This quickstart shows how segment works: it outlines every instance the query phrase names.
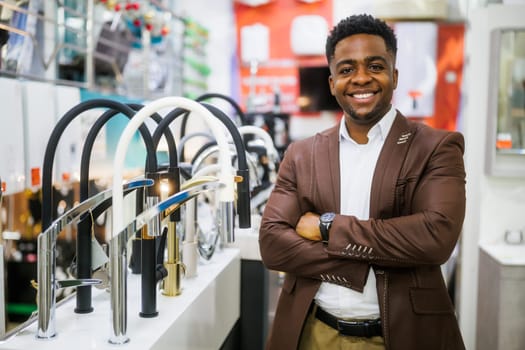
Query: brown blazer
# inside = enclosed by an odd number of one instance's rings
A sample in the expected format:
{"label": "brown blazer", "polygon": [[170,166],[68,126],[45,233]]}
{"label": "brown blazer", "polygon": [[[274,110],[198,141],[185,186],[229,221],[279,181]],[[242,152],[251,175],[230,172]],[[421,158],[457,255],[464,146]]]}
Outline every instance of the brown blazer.
{"label": "brown blazer", "polygon": [[294,229],[301,215],[308,211],[319,213],[340,211],[339,147],[339,125],[333,127],[312,137],[290,144],[280,166],[278,180],[266,206],[260,229],[260,250],[266,268],[287,273],[266,348],[274,350],[296,350],[309,307],[322,281],[336,283],[362,292],[368,271],[376,274],[378,295],[386,348],[390,350],[452,350],[464,348],[455,313],[444,282],[440,267],[449,257],[459,237],[465,213],[465,175],[463,159],[464,139],[460,133],[434,129],[420,123],[410,121],[398,113],[380,154],[375,171],[371,191],[370,220],[359,220],[352,216],[337,215],[330,230],[330,238],[327,246],[320,242],[309,241],[298,236]]}

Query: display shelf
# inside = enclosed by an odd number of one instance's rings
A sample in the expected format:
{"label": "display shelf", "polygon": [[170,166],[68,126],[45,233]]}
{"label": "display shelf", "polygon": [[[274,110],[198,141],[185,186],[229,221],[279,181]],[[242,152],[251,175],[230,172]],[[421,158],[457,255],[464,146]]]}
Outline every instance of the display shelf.
{"label": "display shelf", "polygon": [[157,299],[159,315],[154,318],[140,318],[138,314],[140,306],[140,275],[128,274],[128,311],[127,334],[130,338],[129,343],[122,345],[112,345],[108,343],[111,323],[110,295],[107,291],[94,289],[93,296],[94,312],[87,314],[74,314],[75,298],[70,299],[56,309],[56,322],[57,336],[50,340],[36,340],[36,322],[0,346],[1,349],[17,350],[36,348],[43,350],[56,350],[77,348],[138,350],[151,349],[219,349],[237,321],[240,317],[240,251],[234,248],[225,248],[216,252],[210,261],[199,265],[198,276],[182,280],[182,293],[175,297],[166,297],[159,292]]}
{"label": "display shelf", "polygon": [[209,68],[205,63],[208,30],[189,18],[182,17],[173,12],[173,0],[127,1],[84,1],[70,0],[53,2],[41,0],[14,2],[0,0],[0,75],[12,78],[19,78],[75,86],[87,89],[120,94],[124,96],[143,99],[152,99],[167,95],[183,95],[190,91],[197,96],[206,91]]}
{"label": "display shelf", "polygon": [[525,348],[525,334],[523,330],[525,326],[525,316],[522,311],[525,306],[525,297],[522,292],[525,287],[525,245],[494,244],[480,245],[479,267],[477,342],[477,350],[520,350]]}

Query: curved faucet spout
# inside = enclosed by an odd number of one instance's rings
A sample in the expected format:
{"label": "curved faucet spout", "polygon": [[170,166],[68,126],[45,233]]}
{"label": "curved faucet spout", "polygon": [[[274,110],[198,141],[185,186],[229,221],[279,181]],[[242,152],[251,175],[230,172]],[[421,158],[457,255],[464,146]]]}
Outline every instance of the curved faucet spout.
{"label": "curved faucet spout", "polygon": [[217,190],[225,186],[215,178],[211,176],[209,176],[202,179],[198,179],[192,183],[184,186],[186,189],[179,192],[158,203],[158,204],[145,210],[134,218],[131,222],[127,224],[125,228],[115,236],[111,238],[110,244],[118,240],[117,236],[124,235],[123,241],[127,241],[131,238],[132,234],[146,225],[155,217],[160,216],[161,220],[166,217],[179,208],[186,202],[204,192],[213,190]]}

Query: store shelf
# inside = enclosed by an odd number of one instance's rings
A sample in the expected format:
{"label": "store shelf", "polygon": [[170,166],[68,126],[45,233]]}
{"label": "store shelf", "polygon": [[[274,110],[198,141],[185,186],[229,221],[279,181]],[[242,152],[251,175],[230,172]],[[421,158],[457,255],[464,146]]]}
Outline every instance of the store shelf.
{"label": "store shelf", "polygon": [[94,289],[93,302],[94,312],[87,314],[74,314],[75,298],[69,300],[58,308],[56,314],[56,327],[58,335],[51,340],[36,340],[36,323],[5,343],[0,345],[2,349],[17,350],[36,348],[41,350],[82,349],[113,349],[134,350],[157,349],[219,349],[237,321],[240,316],[240,253],[238,249],[228,248],[216,252],[210,261],[199,265],[198,277],[182,280],[182,293],[175,297],[164,296],[159,292],[157,299],[159,315],[154,318],[140,318],[138,314],[140,306],[140,275],[128,275],[128,311],[127,334],[131,339],[127,344],[115,346],[108,343],[110,332],[110,294],[106,291]]}

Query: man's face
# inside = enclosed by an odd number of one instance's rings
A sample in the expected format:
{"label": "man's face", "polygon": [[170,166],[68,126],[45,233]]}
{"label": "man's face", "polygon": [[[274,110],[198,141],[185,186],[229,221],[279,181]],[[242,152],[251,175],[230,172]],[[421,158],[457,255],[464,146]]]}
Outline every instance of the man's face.
{"label": "man's face", "polygon": [[333,59],[330,64],[331,75],[329,81],[331,92],[345,113],[346,122],[364,125],[372,126],[379,121],[390,108],[393,92],[397,85],[398,72],[395,68],[395,59],[392,53],[388,52],[383,38],[377,35],[365,34],[356,34],[342,40],[336,45]]}

